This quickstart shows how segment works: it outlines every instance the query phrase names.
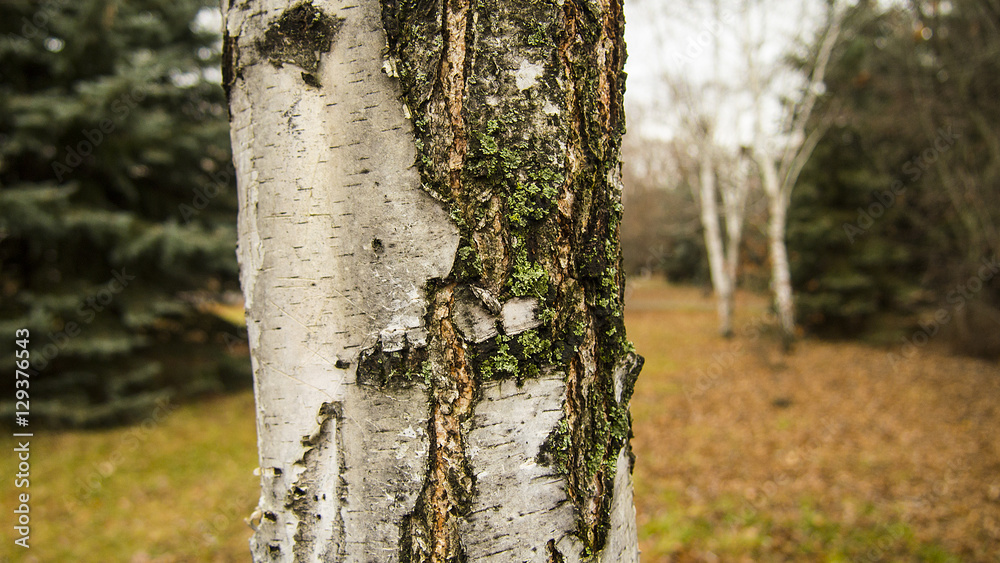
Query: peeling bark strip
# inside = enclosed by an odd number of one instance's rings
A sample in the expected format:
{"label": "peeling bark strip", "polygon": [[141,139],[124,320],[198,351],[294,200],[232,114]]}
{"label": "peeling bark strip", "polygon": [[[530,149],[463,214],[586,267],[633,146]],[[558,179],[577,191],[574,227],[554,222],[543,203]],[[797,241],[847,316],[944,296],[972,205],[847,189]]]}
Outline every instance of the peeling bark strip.
{"label": "peeling bark strip", "polygon": [[[286,506],[294,512],[298,519],[294,540],[293,554],[298,562],[315,559],[317,554],[324,554],[323,561],[343,556],[343,519],[336,509],[338,502],[346,496],[346,490],[341,481],[342,469],[342,418],[341,405],[336,403],[324,403],[321,408],[319,429],[316,434],[302,441],[306,451],[299,463],[303,468],[292,488],[292,494]],[[322,520],[322,514],[330,515],[326,520]],[[265,518],[273,519],[273,515],[265,514]]]}
{"label": "peeling bark strip", "polygon": [[467,350],[452,322],[454,303],[454,284],[436,290],[430,317],[432,336],[431,358],[438,366],[434,369],[430,428],[431,444],[430,465],[424,489],[413,513],[406,518],[402,532],[401,562],[457,562],[466,560],[459,532],[459,520],[466,515],[473,496],[473,479],[466,455],[466,450],[461,426],[468,421],[478,389],[467,355]]}
{"label": "peeling bark strip", "polygon": [[624,51],[621,0],[303,0],[246,0],[225,9],[224,68],[240,194],[240,259],[254,369],[262,490],[251,547],[256,562],[384,561],[389,562],[638,561],[631,492],[628,402],[642,361],[630,348],[622,320],[620,164]]}

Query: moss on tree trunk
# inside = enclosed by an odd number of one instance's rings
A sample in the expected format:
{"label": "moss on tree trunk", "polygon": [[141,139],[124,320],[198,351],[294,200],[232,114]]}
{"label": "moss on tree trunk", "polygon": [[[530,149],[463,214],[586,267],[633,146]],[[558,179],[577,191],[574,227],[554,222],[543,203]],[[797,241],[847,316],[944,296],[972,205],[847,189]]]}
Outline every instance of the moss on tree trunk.
{"label": "moss on tree trunk", "polygon": [[[448,206],[462,236],[458,254],[451,276],[429,287],[430,378],[432,386],[431,459],[424,490],[403,531],[403,561],[463,561],[457,525],[475,491],[475,478],[468,465],[463,427],[473,412],[482,382],[499,378],[522,380],[553,372],[565,374],[567,395],[562,420],[545,444],[539,461],[556,467],[565,475],[578,516],[578,533],[586,554],[600,551],[606,540],[616,457],[628,444],[631,423],[626,405],[642,362],[626,339],[623,321],[623,277],[618,233],[621,214],[620,151],[623,128],[624,54],[622,6],[620,0],[547,2],[486,0],[382,1],[390,57],[386,71],[398,74],[417,137],[418,161],[424,188]],[[486,319],[482,341],[455,330],[456,318],[464,313]],[[520,325],[495,309],[519,302]],[[552,561],[561,557],[554,546],[549,546]],[[489,330],[491,314],[500,328]]]}

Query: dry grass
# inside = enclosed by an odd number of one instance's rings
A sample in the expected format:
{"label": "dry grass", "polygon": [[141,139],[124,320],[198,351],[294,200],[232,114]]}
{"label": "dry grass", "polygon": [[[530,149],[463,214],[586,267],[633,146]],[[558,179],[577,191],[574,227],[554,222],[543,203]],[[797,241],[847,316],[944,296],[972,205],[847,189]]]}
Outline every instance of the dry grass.
{"label": "dry grass", "polygon": [[628,334],[647,361],[633,399],[636,499],[644,561],[1000,561],[1000,408],[1000,371],[996,363],[947,356],[930,343],[913,358],[895,362],[888,354],[901,352],[858,344],[802,341],[788,357],[780,353],[777,341],[753,329],[766,314],[764,298],[741,294],[736,339],[716,338],[713,302],[698,289],[673,287],[641,280],[629,289]]}
{"label": "dry grass", "polygon": [[[1000,561],[1000,452],[998,448],[1000,381],[997,364],[951,357],[929,349],[893,370],[884,350],[851,343],[800,342],[792,356],[783,356],[770,338],[745,332],[730,342],[716,336],[713,303],[700,289],[668,287],[660,283],[639,282],[629,290],[628,333],[647,360],[633,399],[636,498],[644,563],[692,561]],[[256,502],[255,443],[252,395],[243,393],[179,408],[144,426],[99,432],[39,432],[32,442],[32,549],[26,553],[13,546],[10,527],[1,536],[0,561],[49,562],[247,562],[249,529],[243,521]],[[738,328],[752,327],[765,311],[762,297],[740,295]],[[9,523],[16,492],[10,477],[0,485],[0,509]],[[2,455],[0,470],[5,477],[16,473],[13,455]],[[0,439],[4,452],[14,447],[9,436]]]}

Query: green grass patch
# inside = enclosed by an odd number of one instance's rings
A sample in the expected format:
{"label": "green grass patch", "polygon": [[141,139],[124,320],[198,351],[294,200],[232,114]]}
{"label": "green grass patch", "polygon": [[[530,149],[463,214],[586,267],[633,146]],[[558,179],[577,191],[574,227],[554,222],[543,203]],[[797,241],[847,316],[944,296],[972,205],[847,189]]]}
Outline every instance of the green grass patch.
{"label": "green grass patch", "polygon": [[[26,491],[30,496],[30,551],[5,540],[0,548],[0,560],[29,561],[248,561],[250,530],[244,521],[256,504],[259,480],[252,474],[256,464],[256,442],[252,393],[246,392],[182,406],[166,405],[155,419],[150,417],[137,426],[97,431],[36,431],[31,440],[30,487],[15,489],[13,479],[5,479],[0,487],[0,508],[9,523],[17,495]],[[7,477],[17,473],[13,454],[0,457],[0,471]],[[9,435],[0,440],[3,450],[10,453],[15,445]]]}

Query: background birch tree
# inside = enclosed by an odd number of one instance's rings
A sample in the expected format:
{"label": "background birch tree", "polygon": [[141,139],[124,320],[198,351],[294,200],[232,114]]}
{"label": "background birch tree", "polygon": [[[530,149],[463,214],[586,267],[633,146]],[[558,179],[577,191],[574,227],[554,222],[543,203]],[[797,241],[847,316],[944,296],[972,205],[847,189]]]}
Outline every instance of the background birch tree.
{"label": "background birch tree", "polygon": [[677,141],[671,144],[671,160],[674,164],[674,173],[687,184],[698,207],[708,259],[710,277],[716,298],[720,334],[729,338],[733,333],[734,296],[738,280],[739,258],[748,201],[753,183],[747,172],[745,158],[739,153],[734,153],[717,144],[715,137],[716,125],[712,115],[700,110],[700,105],[690,91],[677,89],[688,93],[672,97],[678,102],[687,105],[689,113],[683,121],[684,128]]}
{"label": "background birch tree", "polygon": [[[664,111],[673,113],[672,125],[675,139],[669,159],[673,164],[674,176],[687,184],[699,209],[711,280],[716,299],[720,334],[728,337],[733,334],[732,322],[741,242],[751,184],[737,140],[739,114],[725,111],[742,92],[734,85],[732,71],[720,63],[724,54],[723,37],[737,34],[734,12],[724,7],[716,0],[709,5],[697,2],[688,3],[680,10],[697,19],[704,17],[708,23],[684,53],[689,60],[675,60],[663,73],[661,79],[666,88],[669,107]],[[711,60],[710,69],[700,72],[692,72],[687,63],[706,52],[705,60]],[[665,29],[659,36],[664,40],[672,35]],[[669,45],[660,44],[659,51],[670,52]],[[661,15],[660,20],[671,20]]]}
{"label": "background birch tree", "polygon": [[[769,39],[770,30],[763,2],[755,0],[744,2],[744,19],[747,23],[744,46],[747,66],[747,84],[753,100],[753,132],[750,151],[758,167],[762,186],[768,201],[768,238],[772,272],[771,283],[775,305],[784,342],[787,346],[795,334],[794,300],[786,239],[787,216],[793,190],[804,167],[816,146],[829,127],[829,119],[811,120],[819,96],[823,93],[826,68],[839,35],[842,10],[838,2],[828,2],[819,33],[820,39],[813,44],[800,34],[789,39],[788,44],[809,44],[811,48],[795,71],[806,78],[790,95],[781,96],[775,91],[776,83],[788,78],[783,65],[768,64],[764,59],[765,44]],[[780,96],[782,103],[782,117],[777,130],[768,126],[766,114],[767,105]]]}
{"label": "background birch tree", "polygon": [[[728,333],[743,224],[752,187],[760,183],[768,201],[768,232],[772,290],[781,330],[787,343],[794,334],[795,317],[785,229],[792,190],[804,165],[828,126],[823,120],[810,119],[822,90],[825,69],[838,35],[843,9],[840,2],[762,2],[758,0],[716,0],[710,3],[639,4],[661,25],[657,50],[663,53],[662,91],[670,106],[662,111],[665,130],[687,148],[674,156],[691,161],[684,174],[697,195],[713,283],[718,300],[721,333]],[[746,175],[746,159],[755,162],[755,179]],[[725,218],[725,230],[719,215]]]}
{"label": "background birch tree", "polygon": [[625,338],[619,225],[624,44],[622,6],[618,0],[548,2],[280,1],[225,3],[224,69],[240,198],[239,255],[254,370],[262,490],[250,545],[256,561],[638,561],[631,483],[629,396],[642,361]]}

